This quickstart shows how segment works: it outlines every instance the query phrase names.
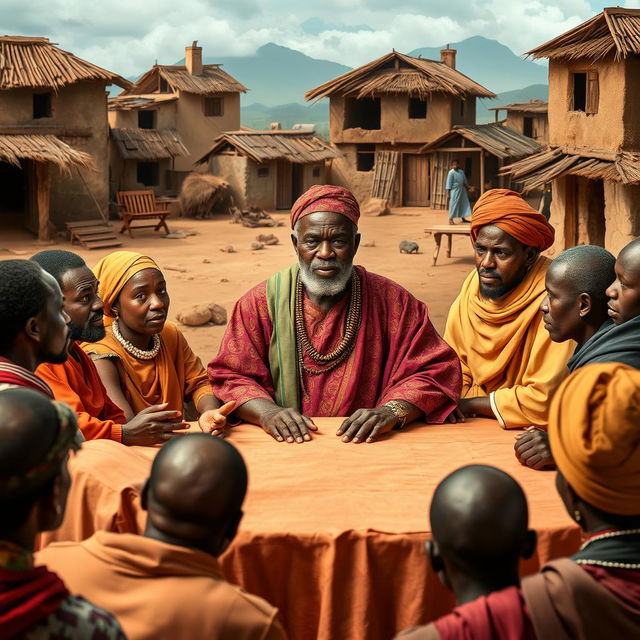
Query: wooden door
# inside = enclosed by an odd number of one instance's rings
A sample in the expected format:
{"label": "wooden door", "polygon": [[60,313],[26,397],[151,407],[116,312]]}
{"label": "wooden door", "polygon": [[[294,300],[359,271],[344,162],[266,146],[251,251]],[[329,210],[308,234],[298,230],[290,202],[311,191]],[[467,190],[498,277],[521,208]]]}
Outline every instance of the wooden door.
{"label": "wooden door", "polygon": [[276,209],[290,209],[293,203],[293,187],[292,164],[286,160],[278,160],[276,164]]}
{"label": "wooden door", "polygon": [[432,180],[431,189],[431,207],[435,209],[447,209],[448,205],[448,194],[445,187],[448,173],[451,167],[451,163],[453,158],[453,154],[448,152],[438,152],[432,156],[431,176]]}
{"label": "wooden door", "polygon": [[415,154],[403,154],[403,206],[429,206],[429,161],[428,156]]}

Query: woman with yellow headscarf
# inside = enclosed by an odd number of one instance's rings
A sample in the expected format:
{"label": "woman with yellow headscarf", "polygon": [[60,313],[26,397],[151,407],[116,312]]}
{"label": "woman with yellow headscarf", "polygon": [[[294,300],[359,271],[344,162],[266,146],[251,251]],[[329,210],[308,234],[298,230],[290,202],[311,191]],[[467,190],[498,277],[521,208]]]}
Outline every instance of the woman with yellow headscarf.
{"label": "woman with yellow headscarf", "polygon": [[[232,402],[222,407],[213,394],[204,368],[199,358],[193,353],[184,337],[175,324],[167,320],[170,301],[164,277],[157,264],[150,257],[129,251],[116,251],[100,260],[93,269],[99,284],[99,294],[103,301],[107,335],[100,342],[82,345],[95,361],[97,369],[110,397],[124,412],[127,419],[144,410],[161,405],[181,416],[185,402],[192,401],[200,415],[199,422],[202,429],[215,435],[221,435],[226,420],[225,416],[233,409]],[[165,440],[178,434],[170,431],[163,435]]]}

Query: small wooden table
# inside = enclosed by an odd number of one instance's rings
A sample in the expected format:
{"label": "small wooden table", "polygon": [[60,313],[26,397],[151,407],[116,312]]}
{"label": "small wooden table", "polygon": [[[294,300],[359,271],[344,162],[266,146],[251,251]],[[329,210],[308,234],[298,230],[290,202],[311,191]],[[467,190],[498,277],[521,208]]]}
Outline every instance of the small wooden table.
{"label": "small wooden table", "polygon": [[452,240],[452,235],[459,235],[470,236],[470,224],[462,223],[463,224],[447,225],[434,225],[425,229],[425,234],[433,234],[436,245],[434,253],[432,266],[436,266],[442,240],[442,236],[447,236],[447,257],[451,258]]}

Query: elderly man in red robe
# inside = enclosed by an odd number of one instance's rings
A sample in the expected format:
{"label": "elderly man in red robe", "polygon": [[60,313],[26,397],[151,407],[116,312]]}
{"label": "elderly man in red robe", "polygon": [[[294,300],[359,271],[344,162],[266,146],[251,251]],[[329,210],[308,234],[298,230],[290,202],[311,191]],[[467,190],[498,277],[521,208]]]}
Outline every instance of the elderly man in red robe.
{"label": "elderly man in red robe", "polygon": [[291,212],[292,240],[299,261],[248,291],[235,306],[217,357],[207,367],[214,393],[222,402],[237,401],[237,418],[258,425],[278,441],[302,443],[311,439],[310,431],[317,430],[310,416],[347,416],[336,433],[345,442],[372,442],[383,434],[418,419],[441,424],[455,407],[461,390],[461,368],[456,354],[441,338],[430,323],[427,306],[396,283],[352,264],[361,239],[356,226],[361,212],[354,196],[341,186],[314,186],[296,201]]}

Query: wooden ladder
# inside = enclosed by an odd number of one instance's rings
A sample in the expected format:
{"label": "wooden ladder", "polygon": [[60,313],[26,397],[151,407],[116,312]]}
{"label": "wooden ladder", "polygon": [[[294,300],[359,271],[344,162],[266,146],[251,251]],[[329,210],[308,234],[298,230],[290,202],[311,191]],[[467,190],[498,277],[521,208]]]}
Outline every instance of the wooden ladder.
{"label": "wooden ladder", "polygon": [[79,222],[66,223],[67,235],[72,244],[78,243],[87,249],[95,249],[121,246],[122,242],[116,235],[114,230],[110,224],[106,224],[101,220],[90,220]]}

